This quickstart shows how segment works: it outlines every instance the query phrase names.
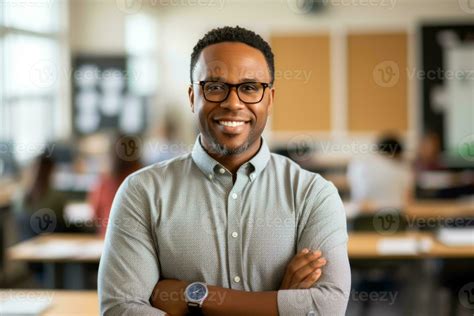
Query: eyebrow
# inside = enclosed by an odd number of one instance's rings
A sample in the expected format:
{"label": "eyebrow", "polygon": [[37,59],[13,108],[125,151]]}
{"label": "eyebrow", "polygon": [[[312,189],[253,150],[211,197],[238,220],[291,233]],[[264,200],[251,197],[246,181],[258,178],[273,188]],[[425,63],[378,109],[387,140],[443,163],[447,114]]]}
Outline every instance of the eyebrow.
{"label": "eyebrow", "polygon": [[[214,81],[225,82],[223,77],[214,77],[210,76],[212,77],[207,77],[203,80],[201,81]],[[255,78],[244,78],[240,80],[239,83],[252,82],[258,82],[260,81]]]}

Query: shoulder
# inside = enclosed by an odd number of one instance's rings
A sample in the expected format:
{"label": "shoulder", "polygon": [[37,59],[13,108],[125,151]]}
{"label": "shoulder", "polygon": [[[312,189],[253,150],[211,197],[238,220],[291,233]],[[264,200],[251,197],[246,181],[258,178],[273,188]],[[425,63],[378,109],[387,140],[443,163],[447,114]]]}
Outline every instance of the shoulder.
{"label": "shoulder", "polygon": [[149,188],[153,187],[156,183],[161,181],[172,176],[177,177],[181,176],[181,173],[186,172],[191,164],[192,160],[191,153],[187,153],[178,156],[171,159],[159,162],[153,164],[142,168],[129,175],[124,182],[132,186]]}
{"label": "shoulder", "polygon": [[282,174],[286,181],[291,185],[303,190],[312,195],[323,193],[337,193],[337,190],[333,183],[327,180],[318,173],[310,171],[301,167],[301,166],[292,160],[284,156],[278,154],[272,153],[269,163],[270,169],[279,174]]}

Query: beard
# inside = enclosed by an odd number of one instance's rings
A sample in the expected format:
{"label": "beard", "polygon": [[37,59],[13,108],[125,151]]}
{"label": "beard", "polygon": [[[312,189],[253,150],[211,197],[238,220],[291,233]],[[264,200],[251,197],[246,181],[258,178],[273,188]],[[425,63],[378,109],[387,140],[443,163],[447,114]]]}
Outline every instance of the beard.
{"label": "beard", "polygon": [[234,148],[231,148],[225,145],[219,143],[215,136],[211,131],[209,134],[209,139],[211,148],[209,148],[209,152],[220,156],[229,156],[238,155],[248,150],[252,141],[254,137],[254,132],[255,131],[251,130],[248,136],[245,140],[241,145]]}

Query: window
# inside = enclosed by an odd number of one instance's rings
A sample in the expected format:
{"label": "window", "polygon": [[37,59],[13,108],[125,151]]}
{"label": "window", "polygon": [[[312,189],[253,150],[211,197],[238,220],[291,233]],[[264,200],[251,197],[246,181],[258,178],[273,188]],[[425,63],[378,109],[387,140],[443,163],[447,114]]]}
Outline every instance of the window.
{"label": "window", "polygon": [[47,142],[53,140],[56,133],[55,128],[60,92],[60,81],[67,81],[68,77],[62,70],[60,54],[61,48],[60,13],[65,9],[66,1],[37,0],[19,1],[8,0],[0,2],[0,125],[0,141],[7,141],[13,144],[14,157],[21,163],[27,161],[39,153]]}

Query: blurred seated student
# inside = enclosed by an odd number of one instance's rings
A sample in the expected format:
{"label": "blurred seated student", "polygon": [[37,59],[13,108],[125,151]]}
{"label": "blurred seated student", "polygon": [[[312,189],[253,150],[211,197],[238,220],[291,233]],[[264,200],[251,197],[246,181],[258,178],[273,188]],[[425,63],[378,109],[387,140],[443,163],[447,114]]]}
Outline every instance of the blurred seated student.
{"label": "blurred seated student", "polygon": [[396,137],[387,135],[381,138],[377,144],[377,152],[366,156],[354,159],[348,164],[347,177],[351,193],[351,202],[359,206],[359,210],[370,205],[370,209],[375,211],[384,208],[392,208],[401,209],[406,199],[411,188],[411,174],[409,166],[404,163],[402,159],[403,153],[403,147]]}
{"label": "blurred seated student", "polygon": [[169,113],[155,135],[150,137],[146,142],[143,149],[143,161],[145,165],[150,165],[159,162],[174,158],[187,152],[188,150],[182,141],[180,141],[181,137],[180,132],[179,119]]}
{"label": "blurred seated student", "polygon": [[[104,237],[106,232],[110,211],[114,197],[119,187],[128,175],[140,169],[142,166],[139,160],[140,155],[134,155],[129,158],[113,150],[116,148],[113,146],[110,157],[111,165],[109,172],[102,174],[94,187],[90,192],[88,196],[88,203],[93,207],[95,219],[98,228],[97,232]],[[121,139],[122,137],[116,138]]]}
{"label": "blurred seated student", "polygon": [[441,143],[440,136],[436,132],[432,131],[428,131],[423,135],[418,148],[417,157],[415,161],[415,169],[417,172],[424,171],[431,171],[440,170],[444,169],[441,159]]}
{"label": "blurred seated student", "polygon": [[[43,232],[65,232],[67,229],[64,218],[64,208],[66,201],[64,195],[53,187],[53,177],[55,169],[55,162],[49,153],[43,152],[37,159],[35,163],[35,172],[31,187],[26,190],[20,190],[17,194],[15,204],[15,216],[19,225],[20,240],[28,239]],[[49,223],[55,223],[54,226],[49,226]]]}

